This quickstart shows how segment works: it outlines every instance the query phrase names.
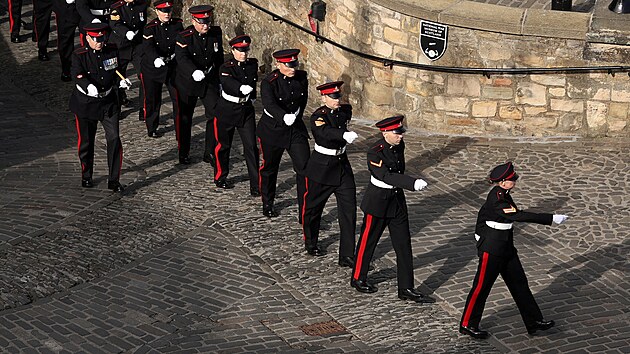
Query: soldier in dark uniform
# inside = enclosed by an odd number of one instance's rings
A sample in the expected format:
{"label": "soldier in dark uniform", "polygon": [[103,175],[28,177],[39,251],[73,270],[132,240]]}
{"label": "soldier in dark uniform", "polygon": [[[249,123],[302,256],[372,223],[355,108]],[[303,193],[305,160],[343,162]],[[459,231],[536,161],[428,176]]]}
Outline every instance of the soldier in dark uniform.
{"label": "soldier in dark uniform", "polygon": [[21,16],[23,0],[8,0],[9,27],[10,33],[10,39],[12,43],[20,43],[25,41],[20,36],[20,31],[22,23]]}
{"label": "soldier in dark uniform", "polygon": [[78,149],[82,172],[82,186],[86,188],[93,187],[92,179],[94,155],[94,140],[99,120],[105,131],[109,172],[108,181],[108,188],[116,192],[122,192],[124,189],[119,180],[121,170],[123,150],[119,134],[119,118],[120,108],[115,90],[120,86],[129,88],[131,84],[128,80],[120,80],[116,73],[118,65],[118,53],[115,46],[109,46],[105,44],[106,35],[109,30],[109,25],[102,23],[85,25],[87,46],[76,49],[73,54],[71,72],[76,84],[70,99],[69,109],[75,114],[76,125],[78,134]]}
{"label": "soldier in dark uniform", "polygon": [[85,31],[84,27],[88,24],[101,23],[109,24],[109,17],[111,10],[111,6],[118,0],[76,0],[76,8],[79,13],[80,17],[79,30],[80,28],[80,38],[81,46],[85,45],[84,41]]}
{"label": "soldier in dark uniform", "polygon": [[262,196],[263,208],[263,215],[276,218],[279,214],[274,210],[274,203],[278,170],[283,152],[287,150],[291,158],[296,175],[297,192],[300,224],[302,215],[303,197],[306,191],[305,170],[310,153],[308,142],[308,132],[302,119],[308,98],[308,86],[307,73],[302,70],[297,70],[299,49],[285,49],[273,53],[276,63],[277,69],[271,72],[261,83],[261,95],[264,111],[257,125],[257,133],[262,154],[259,175],[259,189]]}
{"label": "soldier in dark uniform", "polygon": [[[109,23],[112,31],[109,41],[117,46],[119,51],[119,72],[126,77],[128,63],[132,61],[136,70],[139,79],[141,69],[140,67],[141,53],[140,49],[143,37],[143,30],[147,20],[147,3],[143,0],[119,0],[111,6]],[[125,89],[119,89],[119,99],[122,105],[126,106],[130,103],[126,96]],[[140,116],[143,120],[143,112],[140,112]],[[143,97],[143,92],[141,92],[139,97]]]}
{"label": "soldier in dark uniform", "polygon": [[77,27],[80,21],[80,16],[75,4],[75,0],[53,0],[53,12],[54,10],[57,26],[57,34],[58,38],[57,42],[61,65],[62,72],[61,77],[61,81],[68,82],[72,80],[70,73],[72,53],[74,48],[74,39]]}
{"label": "soldier in dark uniform", "polygon": [[472,288],[469,292],[460,325],[459,331],[474,338],[485,338],[490,334],[479,327],[486,300],[497,277],[501,275],[517,305],[527,330],[529,334],[534,334],[539,330],[546,330],[554,326],[554,321],[545,321],[543,316],[529,288],[527,279],[513,242],[513,222],[530,222],[547,225],[554,223],[561,224],[569,217],[565,215],[555,215],[543,213],[535,213],[519,210],[511,196],[511,191],[519,177],[510,161],[494,168],[491,172],[489,178],[494,185],[487,197],[486,201],[479,211],[475,231],[479,260],[479,265],[474,279]]}
{"label": "soldier in dark uniform", "polygon": [[256,89],[258,78],[258,61],[254,58],[248,58],[248,53],[250,49],[251,39],[249,35],[239,35],[229,41],[234,58],[225,62],[219,69],[222,91],[216,108],[217,114],[214,128],[215,138],[217,143],[215,149],[216,162],[214,172],[214,182],[220,188],[229,188],[233,186],[226,181],[229,171],[229,156],[235,129],[238,130],[241,139],[250,182],[250,195],[259,197],[258,184],[258,151],[255,133],[256,123],[253,102],[256,97]]}
{"label": "soldier in dark uniform", "polygon": [[141,65],[142,69],[140,78],[144,89],[143,112],[143,119],[146,124],[149,137],[158,138],[163,135],[157,131],[159,125],[160,111],[162,103],[162,86],[166,84],[173,106],[173,111],[177,114],[178,110],[176,93],[173,81],[176,64],[175,57],[176,35],[183,30],[182,19],[171,17],[173,6],[172,0],[156,0],[154,4],[157,17],[145,26],[143,37],[144,43],[142,61]]}
{"label": "soldier in dark uniform", "polygon": [[53,6],[53,0],[33,0],[33,24],[34,28],[33,37],[33,41],[37,43],[38,51],[38,60],[43,61],[49,61],[50,59],[47,53],[47,48],[49,40],[50,28],[50,22]]}
{"label": "soldier in dark uniform", "polygon": [[353,172],[346,151],[347,144],[351,144],[358,136],[355,132],[349,131],[348,124],[352,116],[352,105],[340,103],[342,80],[319,85],[316,89],[320,91],[323,105],[312,114],[310,121],[311,130],[315,143],[314,150],[309,158],[305,173],[306,177],[306,194],[304,198],[303,215],[302,219],[306,252],[310,255],[315,256],[323,255],[323,251],[317,246],[322,213],[325,205],[329,197],[334,193],[337,201],[337,209],[340,232],[339,265],[352,268],[354,264],[354,257],[356,222],[356,188]]}
{"label": "soldier in dark uniform", "polygon": [[211,26],[213,6],[207,5],[199,5],[188,8],[193,20],[193,24],[178,34],[176,42],[177,46],[175,50],[177,62],[175,79],[179,108],[179,114],[176,120],[176,133],[178,141],[179,157],[180,164],[187,164],[191,162],[189,157],[193,114],[198,98],[202,99],[207,120],[206,129],[206,146],[204,158],[215,148],[213,129],[215,116],[215,108],[219,94],[219,80],[218,69],[224,61],[224,55],[222,45],[222,32],[219,26]]}
{"label": "soldier in dark uniform", "polygon": [[356,260],[350,284],[359,292],[368,293],[376,292],[377,288],[367,281],[367,275],[372,257],[377,244],[385,228],[388,227],[392,244],[396,254],[397,266],[398,298],[405,300],[410,300],[421,303],[433,303],[435,300],[418,292],[414,287],[412,254],[407,207],[403,189],[418,191],[423,189],[428,185],[424,180],[405,175],[404,143],[402,134],[406,131],[402,123],[404,116],[400,115],[384,119],[375,124],[382,131],[383,138],[378,141],[368,150],[367,157],[370,174],[370,183],[365,192],[361,207],[364,213],[364,218],[355,254]]}

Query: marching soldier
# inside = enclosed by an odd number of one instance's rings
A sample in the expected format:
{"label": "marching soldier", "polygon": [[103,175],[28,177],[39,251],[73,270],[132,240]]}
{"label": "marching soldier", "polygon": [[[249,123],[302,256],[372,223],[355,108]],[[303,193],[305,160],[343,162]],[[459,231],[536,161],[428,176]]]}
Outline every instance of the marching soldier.
{"label": "marching soldier", "polygon": [[381,120],[376,125],[382,133],[383,138],[378,141],[368,150],[367,156],[370,175],[370,183],[365,192],[361,207],[364,213],[364,218],[355,254],[356,260],[351,281],[351,286],[361,293],[373,293],[377,291],[377,287],[367,281],[367,276],[370,262],[377,244],[385,228],[388,227],[392,244],[396,254],[397,268],[398,297],[403,300],[410,300],[420,303],[433,303],[435,300],[418,292],[414,287],[412,254],[408,215],[406,201],[403,189],[418,191],[423,189],[428,185],[424,180],[405,175],[405,164],[403,134],[406,130],[402,123],[404,116],[400,115]]}
{"label": "marching soldier", "polygon": [[250,182],[250,195],[259,197],[258,184],[258,151],[255,132],[256,124],[253,102],[256,97],[256,87],[258,79],[258,61],[254,58],[247,58],[250,49],[251,39],[249,35],[241,35],[230,39],[229,44],[232,49],[233,59],[226,61],[219,69],[222,92],[216,108],[217,114],[214,127],[215,138],[217,143],[214,154],[216,158],[214,180],[218,188],[229,188],[233,186],[226,181],[229,171],[229,156],[235,129],[238,130],[241,139]]}
{"label": "marching soldier", "polygon": [[61,80],[65,82],[73,81],[70,74],[72,53],[74,49],[74,39],[77,27],[80,21],[80,16],[75,4],[75,0],[53,0],[53,11],[55,12],[57,25],[57,34],[58,38],[57,42],[61,65],[62,72],[61,76]]}
{"label": "marching soldier", "polygon": [[49,40],[51,15],[53,7],[53,0],[33,0],[33,27],[34,25],[33,40],[37,43],[38,51],[38,61],[49,61],[50,59],[47,53],[47,48]]}
{"label": "marching soldier", "polygon": [[478,250],[479,264],[473,283],[467,299],[460,325],[459,332],[475,338],[485,338],[490,334],[479,327],[486,300],[497,277],[501,275],[516,303],[529,334],[534,335],[537,331],[549,329],[555,325],[555,321],[545,321],[543,316],[529,288],[527,279],[513,242],[513,222],[530,222],[547,225],[563,223],[569,217],[558,214],[535,213],[519,210],[512,198],[511,193],[519,177],[510,161],[494,168],[489,175],[490,182],[494,184],[478,214],[475,232],[476,246]]}
{"label": "marching soldier", "polygon": [[119,132],[119,120],[120,108],[115,90],[118,86],[128,88],[132,85],[127,79],[119,80],[116,72],[118,65],[117,49],[113,46],[106,45],[105,39],[110,26],[103,23],[85,25],[87,45],[76,49],[73,54],[71,74],[76,84],[70,99],[69,109],[75,114],[76,125],[78,134],[78,149],[82,172],[82,186],[86,188],[94,187],[92,179],[94,155],[94,139],[96,134],[97,124],[100,121],[105,131],[109,172],[108,181],[108,188],[116,192],[122,192],[124,188],[119,181],[121,169],[123,152]]}
{"label": "marching soldier", "polygon": [[166,84],[173,106],[173,111],[178,113],[177,97],[173,82],[173,78],[176,64],[175,57],[175,42],[177,34],[183,30],[182,20],[178,18],[172,18],[173,0],[156,0],[154,5],[157,18],[146,25],[143,33],[144,43],[142,61],[141,65],[142,69],[140,78],[144,89],[144,97],[143,118],[146,124],[149,137],[158,138],[163,135],[157,131],[159,125],[160,111],[162,103],[162,86]]}
{"label": "marching soldier", "polygon": [[348,104],[340,104],[342,80],[323,84],[316,87],[321,93],[323,106],[318,108],[312,115],[310,120],[313,137],[315,141],[314,150],[309,158],[305,173],[306,177],[306,194],[304,198],[303,215],[302,219],[306,252],[310,255],[315,256],[323,255],[323,251],[317,246],[322,213],[325,205],[329,197],[334,193],[337,201],[337,208],[340,232],[339,265],[352,268],[354,264],[355,233],[356,227],[356,188],[353,172],[346,151],[347,144],[351,144],[358,136],[355,132],[348,130],[348,123],[352,116],[352,106]]}
{"label": "marching soldier", "polygon": [[285,49],[273,53],[277,69],[271,72],[261,83],[261,95],[264,112],[257,125],[257,133],[262,154],[262,164],[259,171],[259,189],[262,197],[263,207],[263,215],[276,218],[279,214],[274,210],[274,203],[278,170],[283,152],[287,150],[292,160],[294,170],[296,174],[297,193],[299,212],[299,221],[301,221],[304,194],[306,190],[305,175],[305,169],[310,153],[307,129],[302,119],[308,98],[308,86],[307,73],[302,70],[297,70],[299,49]]}
{"label": "marching soldier", "polygon": [[[109,41],[118,46],[119,54],[119,72],[126,77],[127,67],[132,60],[139,78],[141,69],[140,67],[141,53],[139,49],[143,38],[142,33],[147,21],[147,3],[143,0],[119,0],[111,6],[109,23],[112,31]],[[119,89],[119,97],[121,104],[126,106],[130,103],[127,97],[124,89]],[[141,91],[140,97],[144,96]],[[140,112],[141,118],[144,114]]]}
{"label": "marching soldier", "polygon": [[23,0],[8,0],[9,27],[10,31],[10,39],[12,43],[20,43],[25,41],[20,35],[20,31],[22,23],[21,14],[22,10]]}
{"label": "marching soldier", "polygon": [[[180,33],[177,37],[175,50],[177,61],[175,80],[180,113],[176,120],[176,131],[179,153],[179,163],[188,165],[191,161],[189,157],[192,125],[192,118],[197,99],[201,97],[205,110],[205,115],[207,119],[206,130],[206,154],[213,150],[215,146],[213,130],[215,115],[214,110],[219,96],[219,80],[218,69],[224,61],[224,55],[222,45],[222,32],[220,26],[211,26],[213,6],[208,5],[199,5],[188,8],[193,20],[193,24]],[[204,158],[208,157],[205,153]]]}

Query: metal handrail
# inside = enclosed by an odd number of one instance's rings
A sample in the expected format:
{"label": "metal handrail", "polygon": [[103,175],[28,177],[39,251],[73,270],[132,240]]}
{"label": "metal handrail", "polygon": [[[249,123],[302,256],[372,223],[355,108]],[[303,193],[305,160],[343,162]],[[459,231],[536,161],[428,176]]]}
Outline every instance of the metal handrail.
{"label": "metal handrail", "polygon": [[320,42],[326,42],[336,47],[365,59],[382,63],[384,66],[392,68],[394,65],[398,66],[439,72],[469,74],[480,74],[488,77],[492,74],[537,74],[560,73],[580,73],[605,72],[614,76],[615,72],[627,72],[630,77],[630,66],[598,66],[576,67],[524,68],[474,68],[458,67],[438,66],[395,60],[381,57],[359,51],[343,45],[328,38],[320,35],[289,20],[249,0],[241,0],[249,5],[271,16],[274,21],[281,21],[314,37]]}

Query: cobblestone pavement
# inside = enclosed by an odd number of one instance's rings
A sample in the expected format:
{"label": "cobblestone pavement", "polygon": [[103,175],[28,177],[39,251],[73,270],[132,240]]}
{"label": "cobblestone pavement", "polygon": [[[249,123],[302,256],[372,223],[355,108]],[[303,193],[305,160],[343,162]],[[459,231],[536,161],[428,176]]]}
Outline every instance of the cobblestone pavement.
{"label": "cobblestone pavement", "polygon": [[[95,167],[96,189],[81,189],[73,119],[65,107],[72,85],[58,82],[59,64],[56,55],[50,63],[37,62],[33,43],[9,44],[4,22],[0,44],[0,105],[2,109],[0,151],[0,307],[0,348],[4,353],[147,352],[545,352],[630,352],[629,215],[628,195],[630,142],[566,138],[528,139],[498,139],[434,136],[411,131],[406,137],[409,174],[422,175],[431,185],[425,192],[407,193],[413,242],[416,285],[439,299],[435,305],[416,305],[396,299],[395,258],[386,234],[376,252],[371,279],[379,284],[377,294],[361,295],[349,287],[350,270],[336,265],[339,232],[333,199],[324,212],[322,242],[329,255],[315,259],[305,255],[296,216],[294,176],[288,160],[281,165],[278,205],[282,216],[272,220],[262,217],[259,200],[249,197],[245,165],[237,142],[231,168],[235,190],[217,190],[213,185],[209,166],[201,162],[204,122],[197,117],[192,150],[194,165],[178,166],[172,119],[165,120],[166,137],[151,140],[131,109],[121,126],[125,160],[122,182],[129,186],[123,196],[107,192],[104,135],[99,128]],[[476,213],[488,189],[483,177],[494,164],[513,159],[522,175],[515,197],[522,207],[566,213],[572,218],[561,226],[521,225],[517,230],[518,247],[534,293],[546,317],[557,321],[557,327],[538,337],[528,337],[506,286],[499,280],[488,301],[482,324],[494,334],[488,341],[476,341],[458,334],[456,328],[477,264],[472,236]],[[368,179],[363,153],[376,134],[369,122],[359,119],[354,126],[362,138],[349,149],[360,198]],[[167,108],[162,118],[171,116]]]}

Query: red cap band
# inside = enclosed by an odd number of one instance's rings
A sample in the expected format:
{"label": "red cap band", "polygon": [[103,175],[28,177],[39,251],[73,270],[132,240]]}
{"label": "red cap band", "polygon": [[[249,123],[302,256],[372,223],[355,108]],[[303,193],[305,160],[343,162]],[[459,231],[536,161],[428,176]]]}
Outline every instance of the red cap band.
{"label": "red cap band", "polygon": [[165,8],[172,7],[173,5],[173,3],[169,2],[166,2],[156,5],[156,8],[160,9]]}
{"label": "red cap band", "polygon": [[98,32],[86,31],[86,34],[92,37],[99,37],[104,35],[104,32]]}
{"label": "red cap band", "polygon": [[212,14],[212,12],[206,12],[202,13],[196,13],[192,14],[193,17],[201,19],[202,18],[206,18],[211,16]]}
{"label": "red cap band", "polygon": [[387,131],[397,129],[403,126],[404,125],[400,122],[396,122],[396,123],[386,126],[378,128],[382,131]]}
{"label": "red cap band", "polygon": [[336,87],[334,87],[323,89],[320,91],[322,95],[326,95],[337,92],[340,92],[339,88],[335,86]]}
{"label": "red cap band", "polygon": [[290,62],[295,61],[297,60],[297,56],[291,56],[289,57],[277,58],[277,61],[282,63],[286,63]]}

